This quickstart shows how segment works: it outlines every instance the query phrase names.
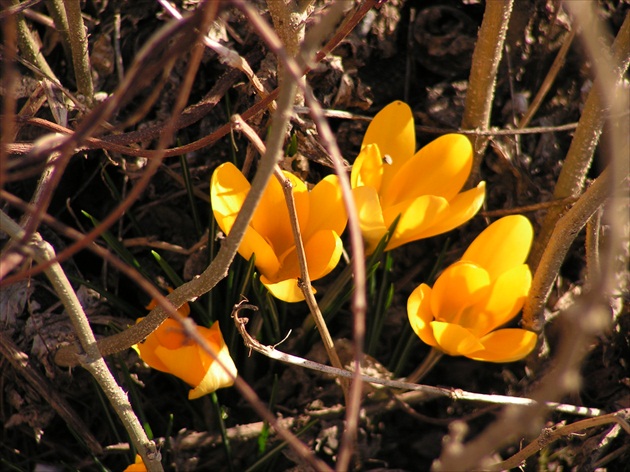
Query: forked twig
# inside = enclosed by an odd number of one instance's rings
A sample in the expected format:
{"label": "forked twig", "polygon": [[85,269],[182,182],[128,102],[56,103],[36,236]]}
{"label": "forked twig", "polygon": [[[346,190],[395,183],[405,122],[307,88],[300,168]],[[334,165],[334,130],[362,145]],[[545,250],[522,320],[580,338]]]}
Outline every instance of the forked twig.
{"label": "forked twig", "polygon": [[[381,385],[400,391],[411,391],[419,393],[425,401],[441,397],[445,397],[455,401],[472,401],[493,404],[524,406],[532,406],[537,405],[548,408],[554,411],[586,416],[599,416],[603,414],[602,410],[595,408],[589,408],[552,402],[546,402],[542,404],[530,398],[517,397],[504,395],[482,394],[464,391],[460,389],[446,388],[423,385],[397,380],[386,379],[360,374],[359,377],[362,382]],[[346,378],[353,378],[355,372],[344,369],[340,369],[312,361],[277,350],[274,346],[264,345],[247,332],[246,326],[250,319],[239,316],[239,312],[244,309],[256,311],[257,307],[248,303],[248,299],[243,299],[233,307],[232,316],[237,330],[243,339],[244,344],[248,349],[253,350],[270,358],[288,364],[324,373],[335,377]]]}
{"label": "forked twig", "polygon": [[544,428],[539,436],[520,451],[504,461],[485,467],[484,470],[493,471],[498,471],[507,470],[518,467],[529,457],[561,438],[567,436],[572,435],[585,430],[607,424],[616,423],[630,435],[630,426],[628,422],[630,419],[630,409],[625,409],[612,413],[603,415],[593,418],[584,419],[571,424],[556,427]]}
{"label": "forked twig", "polygon": [[[277,165],[273,173],[281,185],[283,190],[293,233],[300,272],[298,283],[317,327],[329,358],[333,366],[341,369],[343,367],[335,348],[334,343],[312,291],[310,278],[308,270],[305,251],[293,195],[291,181],[285,177]],[[253,129],[238,115],[234,115],[231,119],[237,129],[242,132],[262,156],[266,152],[265,145]],[[347,394],[347,385],[342,384],[345,394]]]}

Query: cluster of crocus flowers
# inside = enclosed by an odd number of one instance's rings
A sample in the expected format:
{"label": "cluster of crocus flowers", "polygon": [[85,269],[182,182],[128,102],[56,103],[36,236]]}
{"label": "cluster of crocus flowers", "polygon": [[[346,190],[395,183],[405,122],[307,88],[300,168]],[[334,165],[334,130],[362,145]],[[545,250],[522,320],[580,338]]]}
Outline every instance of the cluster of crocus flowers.
{"label": "cluster of crocus flowers", "polygon": [[525,263],[533,238],[533,229],[528,219],[520,215],[513,215],[496,220],[476,238],[465,252],[461,260],[446,268],[438,278],[432,288],[423,283],[413,291],[408,300],[408,317],[413,329],[423,342],[449,355],[466,357],[477,360],[495,362],[509,362],[522,359],[532,351],[538,338],[534,332],[517,328],[499,328],[515,317],[521,309],[531,284],[531,271]]}
{"label": "cluster of crocus flowers", "polygon": [[[267,186],[237,252],[248,261],[255,254],[255,265],[260,274],[260,280],[275,297],[288,302],[304,301],[304,296],[298,285],[300,271],[294,236],[282,186],[277,179],[272,178]],[[309,191],[305,183],[291,173],[284,172],[285,177],[291,181],[298,220],[304,247],[310,280],[316,280],[330,273],[338,264],[343,248],[340,236],[345,227],[347,218],[337,177],[333,175],[327,176]],[[213,212],[218,225],[225,234],[229,233],[250,189],[250,184],[240,171],[231,163],[224,163],[215,170],[211,179],[210,195]]]}
{"label": "cluster of crocus flowers", "polygon": [[[209,353],[201,346],[184,333],[180,324],[176,320],[168,318],[141,343],[134,346],[143,361],[154,369],[177,376],[193,388],[189,392],[188,398],[192,400],[213,392],[220,388],[232,386],[237,374],[237,370],[222,336],[218,321],[214,322],[210,328],[196,326],[197,332],[206,342],[214,354],[214,356]],[[190,311],[188,304],[184,304],[178,311],[182,316],[187,317]],[[153,309],[157,304],[153,300],[146,309]]]}
{"label": "cluster of crocus flowers", "polygon": [[410,107],[399,100],[383,108],[374,118],[368,127],[362,143],[361,150],[352,167],[351,182],[367,254],[371,254],[395,220],[400,217],[395,230],[388,243],[386,251],[407,243],[447,232],[461,225],[473,217],[482,205],[485,195],[485,183],[481,182],[476,188],[460,193],[471,171],[473,158],[473,151],[470,141],[465,136],[457,134],[447,134],[436,139],[416,152],[414,121]]}

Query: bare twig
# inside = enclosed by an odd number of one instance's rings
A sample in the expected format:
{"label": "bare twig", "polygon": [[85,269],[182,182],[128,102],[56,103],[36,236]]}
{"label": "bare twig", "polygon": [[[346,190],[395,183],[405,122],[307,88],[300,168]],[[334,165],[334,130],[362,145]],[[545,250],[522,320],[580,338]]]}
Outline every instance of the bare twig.
{"label": "bare twig", "polygon": [[[587,172],[590,167],[605,121],[610,113],[621,117],[627,113],[627,103],[617,97],[617,103],[609,103],[606,95],[617,90],[621,91],[620,83],[630,62],[630,13],[628,13],[619,31],[612,47],[612,58],[608,49],[600,44],[597,55],[604,58],[608,55],[609,65],[597,77],[587,99],[575,133],[572,140],[554,190],[554,199],[579,196],[582,191],[585,181]],[[562,208],[553,208],[548,211],[542,226],[535,239],[528,262],[534,271],[536,270],[558,220],[562,214]],[[588,24],[582,27],[588,30]]]}
{"label": "bare twig", "polygon": [[516,468],[529,457],[561,438],[567,436],[572,435],[585,430],[603,425],[614,423],[620,425],[630,436],[630,426],[628,422],[630,419],[630,409],[625,409],[616,412],[593,418],[578,421],[569,425],[547,428],[543,429],[540,435],[533,441],[507,460],[495,464],[483,469],[490,471],[501,471]]}
{"label": "bare twig", "polygon": [[[85,353],[81,360],[82,365],[94,376],[127,430],[134,445],[142,457],[149,471],[162,471],[159,454],[154,443],[148,439],[139,421],[135,415],[124,391],[119,387],[107,366],[98,349],[94,335],[90,327],[89,322],[77,297],[61,266],[57,263],[53,262],[45,272],[70,317]],[[36,232],[32,240],[24,247],[36,261],[41,262],[54,260],[54,250],[51,245],[42,240]],[[25,233],[23,229],[9,218],[4,212],[0,211],[0,225],[10,236],[14,241],[22,241]]]}
{"label": "bare twig", "polygon": [[[465,129],[478,129],[484,131],[488,129],[498,70],[501,58],[508,25],[513,5],[513,0],[506,0],[498,2],[487,2],[476,45],[474,50],[463,119],[461,127]],[[479,179],[479,169],[487,143],[487,139],[480,136],[473,140],[474,150],[474,160],[470,176],[466,185],[471,188]]]}
{"label": "bare twig", "polygon": [[[573,212],[573,223],[596,210],[601,202],[588,201],[589,197],[597,199],[603,193],[602,200],[608,196],[612,197],[603,218],[611,228],[607,246],[601,255],[601,272],[591,282],[591,289],[577,299],[576,303],[560,314],[559,320],[563,321],[561,342],[552,364],[553,368],[540,381],[531,397],[542,402],[552,400],[577,390],[580,385],[580,366],[594,338],[609,324],[611,319],[608,296],[615,287],[615,260],[621,253],[621,232],[627,216],[619,221],[620,200],[627,197],[627,189],[619,185],[605,185],[607,180],[617,183],[628,175],[627,118],[617,126],[611,125],[610,165],[586,192],[592,194],[578,202],[567,214]],[[441,457],[433,466],[435,470],[465,470],[490,467],[495,463],[489,455],[538,425],[546,411],[539,406],[518,407],[512,406],[504,409],[498,420],[476,437],[464,444],[463,437],[465,425],[454,427],[446,441]],[[601,45],[601,22],[592,10],[593,5],[589,2],[569,2],[564,4],[573,11],[583,32],[590,55],[594,60],[601,83],[602,107],[612,109],[612,115],[623,116],[622,108],[628,103],[628,92],[615,86],[614,71],[619,67],[610,63]],[[555,257],[547,246],[545,253],[551,259]],[[547,278],[537,272],[533,280]],[[540,296],[540,290],[533,290],[535,296]],[[533,311],[530,306],[530,325]],[[570,225],[568,218],[566,224]]]}
{"label": "bare twig", "polygon": [[63,0],[66,12],[67,22],[70,34],[67,35],[67,39],[69,39],[75,76],[79,93],[83,98],[88,107],[92,107],[94,99],[94,91],[91,73],[91,68],[88,50],[88,42],[84,23],[81,14],[81,4],[80,0]]}
{"label": "bare twig", "polygon": [[[216,52],[220,57],[222,62],[241,71],[246,75],[257,94],[263,99],[268,96],[268,92],[254,72],[248,61],[234,50],[227,47],[212,39],[204,34],[203,41],[206,46]],[[181,20],[182,16],[177,9],[170,4],[167,0],[157,0],[160,4],[173,18]],[[270,104],[270,111],[274,111],[277,107],[273,100]]]}
{"label": "bare twig", "polygon": [[[324,346],[332,365],[340,369],[343,367],[335,348],[334,343],[312,291],[310,278],[307,265],[306,256],[293,195],[291,182],[284,175],[277,165],[274,174],[282,186],[287,206],[295,243],[297,256],[301,275],[298,283],[320,334]],[[253,129],[236,114],[232,120],[238,130],[242,131],[245,136],[250,140],[259,153],[265,154],[265,146]],[[344,389],[344,394],[347,394],[347,384],[341,384]]]}
{"label": "bare twig", "polygon": [[[399,380],[394,380],[364,375],[360,373],[359,378],[361,382],[372,383],[403,391],[417,392],[422,398],[414,398],[414,402],[430,400],[435,398],[444,397],[454,400],[484,402],[482,403],[527,406],[538,406],[566,413],[588,416],[598,416],[604,414],[601,410],[594,408],[588,408],[551,402],[540,403],[534,399],[503,395],[483,394],[465,391],[457,389],[437,387],[417,384]],[[312,361],[277,350],[274,346],[265,346],[247,332],[246,327],[249,318],[239,316],[240,309],[257,310],[256,306],[248,304],[248,300],[243,300],[234,306],[232,313],[236,328],[243,339],[245,347],[278,361],[341,378],[353,378],[354,372],[344,369],[340,369]]]}
{"label": "bare twig", "polygon": [[570,47],[575,36],[575,29],[572,29],[566,37],[551,66],[536,95],[532,101],[527,111],[523,116],[518,123],[518,128],[521,129],[526,127],[534,116],[552,85],[563,65]]}

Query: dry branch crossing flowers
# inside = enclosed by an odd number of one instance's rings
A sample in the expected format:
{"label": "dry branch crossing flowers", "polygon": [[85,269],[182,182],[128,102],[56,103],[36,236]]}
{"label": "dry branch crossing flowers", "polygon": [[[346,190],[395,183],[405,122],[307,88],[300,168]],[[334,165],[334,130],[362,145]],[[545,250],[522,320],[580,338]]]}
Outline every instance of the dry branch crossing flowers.
{"label": "dry branch crossing flowers", "polygon": [[473,241],[460,260],[447,268],[438,278],[432,288],[423,283],[413,291],[408,300],[408,317],[413,329],[423,342],[453,356],[464,356],[477,360],[496,362],[509,362],[521,359],[530,353],[535,346],[537,337],[533,332],[516,328],[497,329],[512,319],[521,310],[531,284],[531,271],[525,263],[533,238],[533,229],[528,219],[519,214],[499,219],[488,227]]}
{"label": "dry branch crossing flowers", "polygon": [[[294,237],[282,187],[277,179],[271,179],[255,212],[238,250],[239,254],[248,260],[255,254],[255,265],[261,275],[260,280],[276,298],[289,302],[296,302],[305,299],[298,285],[300,271]],[[332,175],[325,177],[309,192],[305,183],[291,173],[284,172],[285,177],[292,183],[297,216],[304,245],[310,280],[317,280],[332,271],[339,261],[343,249],[340,237],[347,220],[337,176]],[[216,221],[224,233],[229,233],[250,189],[250,184],[239,170],[231,163],[224,163],[214,171],[211,181],[211,204]]]}
{"label": "dry branch crossing flowers", "polygon": [[370,255],[399,214],[400,219],[386,249],[390,250],[409,242],[437,235],[451,230],[464,223],[474,216],[481,206],[485,196],[485,183],[481,182],[476,188],[460,193],[472,169],[473,152],[471,144],[465,136],[457,134],[448,134],[436,139],[415,153],[415,131],[413,118],[410,107],[399,100],[383,108],[370,123],[363,140],[361,150],[352,167],[351,182],[362,231],[366,244],[366,252]]}
{"label": "dry branch crossing flowers", "polygon": [[[217,389],[232,386],[236,375],[237,371],[221,332],[218,321],[214,322],[210,328],[196,326],[197,331],[206,341],[220,363],[200,345],[186,336],[181,326],[176,320],[170,318],[165,321],[141,343],[134,346],[144,362],[154,369],[175,375],[193,387],[188,396],[192,400],[213,392]],[[187,316],[189,312],[187,303],[178,310],[182,316]],[[229,375],[224,368],[229,369]],[[152,308],[151,303],[148,308]]]}

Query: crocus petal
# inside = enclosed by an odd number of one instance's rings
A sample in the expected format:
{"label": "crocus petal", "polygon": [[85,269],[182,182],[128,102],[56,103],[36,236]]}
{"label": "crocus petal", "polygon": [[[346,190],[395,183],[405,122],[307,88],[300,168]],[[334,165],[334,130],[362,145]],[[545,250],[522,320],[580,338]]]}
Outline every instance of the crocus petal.
{"label": "crocus petal", "polygon": [[488,297],[472,308],[478,315],[468,323],[462,320],[462,325],[466,326],[480,337],[510,321],[521,310],[530,288],[532,278],[530,269],[525,263],[507,271],[500,275],[497,280],[493,283]]}
{"label": "crocus petal", "polygon": [[385,224],[378,194],[374,188],[365,186],[353,189],[353,195],[365,244],[365,250],[368,255],[374,251],[379,242],[387,232],[388,228]]}
{"label": "crocus petal", "polygon": [[206,372],[203,364],[200,358],[198,347],[193,341],[188,344],[179,346],[177,349],[172,349],[161,346],[156,347],[155,354],[166,367],[166,372],[170,373],[178,377],[191,386],[195,386],[199,384],[203,378]]}
{"label": "crocus petal", "polygon": [[351,184],[352,188],[364,186],[368,186],[372,187],[378,191],[380,189],[384,168],[383,158],[377,143],[370,143],[363,147],[352,166],[351,175]]}
{"label": "crocus petal", "polygon": [[437,342],[435,338],[430,324],[433,320],[433,316],[430,307],[430,301],[432,290],[427,284],[420,284],[411,294],[408,300],[407,307],[408,316],[411,326],[414,331],[420,338],[423,342],[431,346],[437,346]]}
{"label": "crocus petal", "polygon": [[[159,342],[155,333],[161,330],[172,328],[176,328],[177,322],[171,319],[167,319],[152,333],[142,342],[133,346],[144,362],[154,369],[164,372],[168,372],[168,368],[155,353],[156,348],[159,347]],[[136,324],[140,322],[143,318],[137,318]]]}
{"label": "crocus petal", "polygon": [[480,351],[484,346],[471,332],[459,325],[437,321],[430,322],[430,324],[439,348],[447,354],[452,356],[467,355],[473,352]]}
{"label": "crocus petal", "polygon": [[236,367],[229,353],[228,347],[225,343],[219,326],[219,322],[215,321],[211,327],[205,331],[204,337],[208,340],[208,344],[212,347],[217,347],[217,357],[221,364],[211,357],[201,346],[197,346],[200,351],[199,355],[205,360],[205,364],[209,364],[205,375],[199,384],[189,392],[188,398],[192,400],[213,392],[220,388],[232,386],[237,373]]}
{"label": "crocus petal", "polygon": [[390,250],[407,243],[419,239],[418,235],[422,233],[427,226],[433,225],[436,219],[443,212],[448,208],[448,203],[444,198],[426,195],[410,201],[403,202],[393,207],[385,208],[383,212],[386,225],[391,226],[396,217],[400,216],[400,218],[393,235],[389,242],[386,250]]}
{"label": "crocus petal", "polygon": [[248,227],[239,247],[238,251],[241,256],[247,260],[251,258],[252,254],[256,254],[255,264],[260,273],[265,275],[271,278],[275,277],[280,269],[280,263],[273,247],[269,244],[267,240],[251,227]]}
{"label": "crocus petal", "polygon": [[343,245],[339,236],[334,232],[327,230],[316,232],[306,243],[305,246],[305,251],[308,267],[309,275],[312,280],[316,280],[328,274],[337,266],[343,251]]}
{"label": "crocus petal", "polygon": [[[343,247],[341,240],[337,234],[329,230],[317,231],[304,245],[304,247],[310,280],[316,280],[324,276],[333,270],[338,263],[342,253]],[[281,269],[277,275],[276,280],[281,280],[291,278],[298,278],[301,273],[296,249],[295,247],[285,255],[282,256]]]}
{"label": "crocus petal", "polygon": [[[285,196],[280,182],[275,177],[270,180],[249,225],[268,241],[277,255],[282,254],[294,245],[293,234]],[[301,229],[308,219],[309,213],[309,199],[306,186],[301,180],[292,174],[284,172],[285,177],[290,181],[293,187],[293,196]]]}
{"label": "crocus petal", "polygon": [[382,185],[384,186],[412,156],[415,150],[415,131],[413,115],[409,106],[402,101],[395,101],[382,109],[374,118],[368,127],[362,143],[362,148],[369,144],[377,144],[381,154],[389,163],[383,167],[384,171]]}
{"label": "crocus petal", "polygon": [[123,472],[147,472],[147,469],[140,455],[136,454],[135,460],[134,464],[129,465]]}
{"label": "crocus petal", "polygon": [[428,227],[418,235],[418,239],[422,239],[435,236],[452,230],[468,221],[476,214],[483,204],[485,197],[485,182],[480,182],[476,188],[464,192],[454,197],[449,203],[448,208],[443,211],[441,216],[435,219],[435,224]]}
{"label": "crocus petal", "polygon": [[469,306],[473,305],[484,297],[490,284],[490,278],[485,270],[471,263],[465,262],[457,262],[449,267],[439,276],[434,285],[431,300],[431,310],[437,320],[453,323],[460,323],[459,318],[463,310]]}
{"label": "crocus petal", "polygon": [[342,194],[338,179],[336,175],[329,175],[320,181],[309,193],[310,203],[311,209],[307,227],[304,232],[303,237],[308,240],[310,235],[319,230],[326,229],[334,231],[338,235],[342,234],[345,228],[347,220],[347,216],[343,202]]}
{"label": "crocus petal", "polygon": [[528,355],[534,348],[537,342],[537,338],[536,333],[518,328],[497,330],[483,337],[480,341],[484,349],[470,353],[466,356],[476,360],[495,362],[511,362],[519,360]]}
{"label": "crocus petal", "polygon": [[387,185],[383,185],[381,192],[383,205],[388,206],[423,195],[433,195],[442,197],[448,200],[452,199],[461,189],[469,176],[472,165],[473,155],[472,145],[466,136],[458,134],[447,134],[436,139],[422,148],[398,170]]}
{"label": "crocus petal", "polygon": [[289,303],[299,302],[304,300],[304,295],[299,287],[297,278],[288,279],[275,283],[272,282],[262,275],[261,274],[260,280],[274,297]]}
{"label": "crocus petal", "polygon": [[225,163],[216,168],[212,175],[210,188],[211,204],[215,218],[220,228],[225,234],[229,234],[237,215],[241,208],[246,196],[250,189],[250,184],[236,167],[230,163]]}
{"label": "crocus petal", "polygon": [[492,279],[496,279],[500,274],[525,262],[533,239],[533,227],[527,218],[521,215],[510,215],[497,220],[485,229],[471,244],[464,254],[461,260],[467,260],[475,263],[485,268]]}

